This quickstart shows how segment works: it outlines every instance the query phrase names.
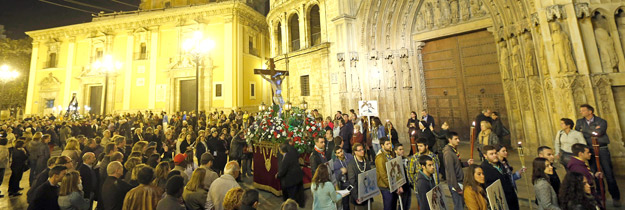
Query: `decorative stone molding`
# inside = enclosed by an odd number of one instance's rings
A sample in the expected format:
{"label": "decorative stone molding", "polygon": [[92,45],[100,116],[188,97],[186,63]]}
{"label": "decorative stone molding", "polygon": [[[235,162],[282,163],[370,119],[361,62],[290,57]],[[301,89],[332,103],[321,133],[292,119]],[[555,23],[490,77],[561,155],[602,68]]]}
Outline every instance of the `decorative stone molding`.
{"label": "decorative stone molding", "polygon": [[340,62],[344,62],[345,60],[345,53],[337,53],[337,61]]}
{"label": "decorative stone molding", "polygon": [[606,115],[611,113],[610,104],[610,99],[611,83],[608,75],[606,74],[597,74],[591,76],[592,84],[595,90],[596,94],[601,106],[602,115]]}
{"label": "decorative stone molding", "polygon": [[423,109],[427,109],[427,97],[425,81],[423,59],[422,50],[425,45],[425,42],[415,42],[414,44],[417,57],[417,65],[419,81],[419,88],[421,92],[422,100],[422,105]]}
{"label": "decorative stone molding", "polygon": [[548,21],[552,21],[558,19],[565,19],[566,17],[566,13],[563,5],[554,5],[546,8],[547,18]]}
{"label": "decorative stone molding", "polygon": [[540,22],[539,21],[538,13],[535,13],[531,14],[530,20],[533,26],[538,26]]}
{"label": "decorative stone molding", "polygon": [[357,66],[357,62],[359,61],[358,52],[350,52],[349,57],[350,55],[350,66],[355,67]]}
{"label": "decorative stone molding", "polygon": [[590,8],[588,3],[576,3],[574,7],[575,9],[576,17],[579,19],[583,18],[587,18],[591,16]]}
{"label": "decorative stone molding", "polygon": [[46,77],[41,81],[40,81],[38,85],[41,87],[41,91],[58,91],[60,87],[61,83],[60,80],[51,73],[50,74],[49,72],[48,77]]}
{"label": "decorative stone molding", "polygon": [[369,60],[378,60],[379,58],[379,52],[374,50],[370,52],[369,51],[368,58],[369,56]]}

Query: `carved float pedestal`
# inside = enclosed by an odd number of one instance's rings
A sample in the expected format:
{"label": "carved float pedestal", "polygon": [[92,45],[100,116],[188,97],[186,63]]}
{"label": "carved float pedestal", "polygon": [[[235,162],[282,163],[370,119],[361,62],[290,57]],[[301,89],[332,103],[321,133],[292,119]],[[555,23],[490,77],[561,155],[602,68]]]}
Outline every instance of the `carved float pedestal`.
{"label": "carved float pedestal", "polygon": [[[274,178],[278,171],[278,163],[281,156],[279,153],[279,144],[270,142],[260,142],[253,145],[254,150],[253,153],[253,169],[254,171],[253,186],[258,189],[270,192],[276,196],[282,196],[280,181],[281,180]],[[311,170],[309,164],[310,153],[300,154],[299,162],[303,172],[304,176],[303,178],[304,188],[309,188],[312,178]]]}

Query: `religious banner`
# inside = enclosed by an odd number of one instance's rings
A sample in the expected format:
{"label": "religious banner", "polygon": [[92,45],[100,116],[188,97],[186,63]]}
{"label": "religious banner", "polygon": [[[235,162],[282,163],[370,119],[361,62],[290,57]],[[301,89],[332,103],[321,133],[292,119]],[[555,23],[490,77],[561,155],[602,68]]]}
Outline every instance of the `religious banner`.
{"label": "religious banner", "polygon": [[404,169],[405,171],[404,166],[402,161],[402,157],[398,157],[386,162],[386,166],[387,176],[388,176],[389,188],[390,192],[393,192],[406,183],[406,179]]}
{"label": "religious banner", "polygon": [[365,201],[370,199],[374,197],[380,193],[377,183],[377,174],[375,169],[371,169],[362,173],[358,174],[358,199],[361,201]]}
{"label": "religious banner", "polygon": [[498,180],[486,188],[487,198],[489,202],[490,208],[492,210],[509,210],[503,189],[500,180]]}
{"label": "religious banner", "polygon": [[378,105],[377,101],[359,101],[358,103],[359,115],[362,116],[377,116],[379,115],[378,110]]}
{"label": "religious banner", "polygon": [[[436,185],[433,189],[426,193],[426,197],[428,202],[428,204],[431,210],[446,210],[447,206],[445,196],[440,185]],[[427,205],[425,204],[418,204],[421,205]]]}

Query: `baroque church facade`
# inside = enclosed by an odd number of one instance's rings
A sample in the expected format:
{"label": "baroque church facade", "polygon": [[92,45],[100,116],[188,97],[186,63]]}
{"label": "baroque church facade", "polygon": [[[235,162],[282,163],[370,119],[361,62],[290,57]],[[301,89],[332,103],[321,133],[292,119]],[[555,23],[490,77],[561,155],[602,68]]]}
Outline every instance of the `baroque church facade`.
{"label": "baroque church facade", "polygon": [[[357,109],[359,100],[377,100],[379,105],[380,119],[393,122],[401,137],[407,136],[406,120],[410,112],[426,109],[435,117],[438,125],[447,121],[452,129],[461,132],[466,141],[471,122],[482,109],[489,108],[497,112],[511,132],[510,138],[531,149],[526,151],[533,155],[538,144],[552,146],[562,118],[580,119],[579,105],[587,103],[594,106],[597,114],[608,121],[612,157],[617,163],[625,160],[623,133],[625,127],[625,70],[625,1],[619,0],[324,0],[269,0],[268,5],[249,0],[222,1],[218,2],[173,0],[151,1],[145,0],[141,7],[152,10],[129,15],[117,15],[95,18],[92,23],[28,32],[34,40],[27,113],[42,113],[44,88],[40,85],[55,87],[64,107],[70,100],[68,93],[75,91],[84,98],[88,84],[102,84],[103,76],[81,76],[82,72],[89,75],[89,63],[98,42],[107,49],[119,50],[126,60],[132,60],[138,42],[143,32],[148,41],[150,58],[144,66],[148,75],[145,83],[151,89],[136,93],[135,72],[118,72],[111,81],[118,87],[108,96],[113,111],[149,110],[180,111],[177,77],[195,79],[192,64],[176,67],[179,44],[185,28],[205,27],[205,31],[227,31],[217,36],[227,40],[215,54],[210,54],[211,65],[202,65],[203,73],[212,72],[213,79],[201,78],[202,85],[200,100],[204,109],[242,107],[251,110],[261,102],[271,103],[271,87],[248,70],[255,68],[265,68],[265,59],[274,57],[277,69],[290,71],[282,86],[284,100],[297,105],[306,101],[311,109],[317,109],[326,116],[340,110]],[[69,55],[60,52],[60,61],[72,64],[50,70],[42,68],[47,52],[55,47],[60,50],[73,49]],[[233,97],[220,104],[208,94],[216,81],[223,81],[223,97]],[[247,56],[246,51],[249,34],[257,34],[259,56]],[[246,100],[251,79],[258,87],[256,100]],[[209,3],[204,5],[168,8],[166,3],[184,5]],[[119,23],[123,29],[113,30],[104,23]],[[169,21],[166,27],[161,22],[149,20],[148,16]],[[137,67],[134,61],[124,63],[128,69]],[[213,7],[220,12],[198,12]],[[155,95],[164,88],[163,100]],[[251,8],[269,10],[266,15]],[[155,46],[149,40],[160,40]],[[140,96],[140,101],[134,102],[135,95]],[[51,72],[55,78],[45,79]],[[622,168],[616,173],[625,174]],[[158,88],[159,83],[167,86]]]}

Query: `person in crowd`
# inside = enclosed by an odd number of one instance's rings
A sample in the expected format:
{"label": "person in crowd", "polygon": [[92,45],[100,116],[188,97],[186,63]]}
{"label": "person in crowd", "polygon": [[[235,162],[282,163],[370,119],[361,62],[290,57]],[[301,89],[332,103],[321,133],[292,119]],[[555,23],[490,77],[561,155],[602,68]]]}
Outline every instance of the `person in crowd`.
{"label": "person in crowd", "polygon": [[333,184],[330,180],[330,175],[328,171],[328,167],[322,164],[323,165],[319,165],[313,177],[311,185],[311,190],[313,197],[313,205],[312,209],[314,210],[337,209],[335,204],[340,201],[342,197],[349,195],[347,194],[340,195],[342,194],[337,193]]}
{"label": "person in crowd", "polygon": [[[241,165],[243,166],[242,163],[243,158],[244,160],[243,148],[248,145],[247,144],[245,137],[243,132],[239,132],[232,140],[230,144],[229,157],[231,161],[236,161]],[[199,161],[202,158],[198,158]]]}
{"label": "person in crowd", "polygon": [[385,127],[385,132],[387,135],[387,136],[391,141],[393,145],[395,145],[399,144],[399,136],[391,121],[387,120],[384,127]]}
{"label": "person in crowd", "polygon": [[80,186],[78,186],[82,184],[79,172],[74,170],[70,170],[72,171],[67,172],[62,179],[59,190],[58,200],[58,204],[61,210],[88,210],[90,206],[90,202],[89,198],[85,198],[84,193]]}
{"label": "person in crowd", "polygon": [[240,187],[236,187],[236,188],[229,189],[226,193],[224,198],[223,207],[224,210],[237,210],[240,208],[242,199],[245,191]]}
{"label": "person in crowd", "polygon": [[597,189],[599,184],[595,182],[595,178],[601,177],[603,174],[600,172],[593,172],[590,167],[588,167],[587,161],[590,160],[592,155],[587,145],[585,144],[581,144],[577,143],[572,145],[572,151],[575,155],[568,163],[567,168],[569,172],[576,172],[584,175],[588,183],[591,187],[591,194],[595,196],[596,201],[598,202],[600,198],[600,193]]}
{"label": "person in crowd", "polygon": [[[335,147],[335,156],[333,159],[331,164],[334,176],[339,190],[344,190],[350,185],[348,181],[348,163],[354,161],[354,157],[348,153],[344,153],[342,147]],[[349,209],[349,197],[341,200],[343,209]]]}
{"label": "person in crowd", "polygon": [[538,157],[544,158],[548,160],[553,168],[553,173],[551,174],[547,174],[548,179],[549,177],[549,182],[550,184],[553,188],[556,193],[559,192],[560,186],[560,179],[557,173],[557,169],[554,164],[555,158],[553,154],[553,150],[549,147],[545,146],[540,146],[537,151]]}
{"label": "person in crowd", "polygon": [[162,197],[162,193],[158,193],[161,191],[156,187],[151,185],[151,183],[154,178],[154,170],[150,167],[146,165],[139,170],[137,177],[137,179],[140,185],[130,190],[126,195],[123,202],[122,210],[133,210],[137,209],[148,210],[152,210],[156,209],[157,204],[161,197]]}
{"label": "person in crowd", "polygon": [[194,171],[190,180],[187,184],[184,189],[183,195],[183,199],[188,209],[196,210],[197,209],[203,209],[206,204],[207,198],[208,193],[204,187],[205,186],[203,182],[207,171],[203,168],[199,168]]}
{"label": "person in crowd", "polygon": [[444,158],[446,173],[446,178],[452,197],[454,205],[454,210],[461,210],[464,208],[463,193],[463,189],[459,186],[463,181],[464,176],[462,168],[466,167],[473,164],[473,159],[470,159],[466,162],[462,162],[460,158],[460,154],[457,149],[460,140],[457,132],[450,131],[447,137],[448,143],[443,150],[443,154]]}
{"label": "person in crowd", "polygon": [[416,136],[416,131],[418,128],[417,124],[418,124],[420,120],[417,116],[417,114],[415,111],[411,111],[410,116],[410,117],[407,122],[406,127],[408,128],[410,137],[411,136]]}
{"label": "person in crowd", "polygon": [[212,170],[212,166],[214,159],[213,157],[209,152],[202,154],[200,162],[201,166],[199,167],[206,170],[206,174],[204,177],[203,185],[204,183],[204,189],[210,189],[211,184],[216,180],[219,176],[216,172]]}
{"label": "person in crowd", "polygon": [[[607,121],[595,115],[594,108],[587,104],[580,105],[580,113],[583,117],[577,120],[575,127],[575,130],[582,132],[588,146],[592,146],[592,137],[597,136],[597,142],[599,145],[599,160],[603,174],[606,180],[608,190],[612,198],[614,207],[621,207],[620,198],[620,192],[613,171],[611,157],[608,145],[610,142],[607,132]],[[596,172],[597,168],[594,153],[589,160],[591,168]]]}
{"label": "person in crowd", "polygon": [[190,177],[191,177],[194,170],[199,167],[195,160],[194,159],[194,151],[191,149],[190,149],[185,152],[186,157],[185,159],[187,163],[188,163],[186,169],[185,167],[185,172],[189,178]]}
{"label": "person in crowd", "polygon": [[211,153],[214,157],[215,158],[214,162],[214,166],[213,169],[219,174],[221,174],[227,161],[226,150],[226,142],[222,139],[226,137],[223,135],[218,137],[218,133],[216,129],[212,131],[212,135],[213,136],[209,137],[208,144],[208,148]]}
{"label": "person in crowd", "polygon": [[[50,169],[57,165],[57,161],[59,158],[59,156],[55,156],[50,158],[49,157],[47,164],[48,167],[38,175],[34,183],[30,187],[30,188],[27,192],[27,201],[29,204],[32,200],[32,197],[34,197],[34,193],[36,188],[47,181],[49,174]],[[71,161],[67,161],[70,162],[71,164]]]}
{"label": "person in crowd", "polygon": [[198,137],[196,139],[195,144],[194,142],[195,148],[195,155],[197,159],[197,160],[201,160],[201,155],[205,153],[208,149],[208,146],[206,142],[206,137],[205,132],[204,130],[200,130],[198,133]]}
{"label": "person in crowd", "polygon": [[[411,183],[407,181],[401,186],[404,192],[398,195],[401,199],[401,204],[404,210],[405,209],[410,209],[410,207],[412,203],[411,194],[411,190],[415,187],[413,187],[412,183]],[[403,176],[405,180],[406,179],[408,175],[407,170],[405,170],[407,168],[408,162],[407,153],[405,152],[403,144],[399,143],[394,145],[394,149],[393,150],[396,156],[397,157],[401,158],[401,163],[403,164],[404,170],[403,170],[404,174]]]}
{"label": "person in crowd", "polygon": [[434,117],[430,115],[426,109],[423,109],[421,112],[421,121],[425,121],[426,123],[426,127],[435,127],[435,121]]}
{"label": "person in crowd", "polygon": [[490,109],[483,109],[481,113],[477,115],[474,121],[476,126],[475,127],[475,131],[478,135],[481,131],[481,123],[482,121],[486,121],[490,123],[492,123],[492,117],[491,119],[492,110]]}
{"label": "person in crowd", "polygon": [[12,155],[11,170],[12,172],[9,181],[9,185],[8,190],[9,196],[16,196],[23,195],[19,191],[24,188],[20,188],[20,182],[22,178],[23,174],[27,169],[28,154],[24,147],[25,142],[22,140],[17,140],[14,146],[14,150]]}
{"label": "person in crowd", "polygon": [[421,121],[418,123],[419,129],[418,131],[417,129],[417,138],[423,138],[427,140],[426,143],[430,149],[434,148],[436,141],[435,137],[432,131],[428,126],[427,128],[427,124],[425,121]]}
{"label": "person in crowd", "polygon": [[315,144],[314,149],[311,154],[310,159],[311,172],[314,176],[316,170],[319,165],[323,165],[332,157],[326,157],[325,147],[326,143],[325,141],[325,137],[319,136],[316,139],[315,137],[314,146]]}
{"label": "person in crowd", "polygon": [[[342,147],[344,143],[343,139],[339,136],[338,135],[339,139],[331,138],[328,140],[327,141],[327,137],[329,137],[329,132],[326,132],[325,137],[318,136],[317,138],[323,138],[325,141],[325,147],[323,150],[325,154],[324,154],[327,161],[331,161],[334,156],[334,149],[337,147]],[[351,144],[351,139],[350,141],[350,146]]]}
{"label": "person in crowd", "polygon": [[138,165],[142,164],[142,162],[141,158],[137,157],[131,157],[124,163],[124,167],[126,172],[124,176],[124,179],[125,181],[130,183],[132,179],[132,173],[136,167]]}
{"label": "person in crowd", "polygon": [[290,198],[283,202],[280,209],[283,210],[298,210],[298,203],[294,200]]}
{"label": "person in crowd", "polygon": [[499,140],[497,136],[492,132],[492,127],[489,121],[482,121],[480,124],[481,130],[479,134],[478,133],[477,146],[476,144],[479,154],[480,152],[480,156],[483,156],[485,151],[483,151],[483,147],[487,145],[492,145],[494,146],[499,144]]}
{"label": "person in crowd", "polygon": [[553,168],[548,160],[544,158],[538,157],[534,159],[533,164],[532,183],[533,183],[537,201],[540,210],[560,210],[558,203],[558,196],[549,182],[548,174],[549,175],[553,174]]}
{"label": "person in crowd", "polygon": [[[9,150],[7,145],[8,143],[8,139],[4,137],[0,137],[0,185],[2,185],[4,178],[6,168],[9,166]],[[5,196],[1,194],[1,190],[0,193],[0,198],[4,197]]]}
{"label": "person in crowd", "polygon": [[499,160],[499,161],[503,167],[504,173],[505,173],[511,176],[512,183],[516,191],[517,187],[515,181],[521,179],[523,173],[525,173],[526,169],[527,168],[522,168],[518,171],[514,172],[513,166],[509,165],[508,158],[507,160],[508,154],[507,147],[501,144],[499,144],[495,146],[497,151],[496,153]]}
{"label": "person in crowd", "polygon": [[107,169],[106,167],[108,176],[105,180],[101,188],[101,197],[102,197],[100,201],[103,205],[103,210],[121,210],[123,206],[126,195],[133,187],[127,183],[122,179],[123,173],[123,168],[122,164],[118,161],[113,161],[108,164]]}
{"label": "person in crowd", "polygon": [[31,172],[29,176],[29,183],[32,185],[38,174],[46,168],[45,164],[50,155],[48,144],[50,140],[50,135],[48,135],[44,142],[43,135],[41,138],[37,137],[33,138],[30,142],[26,147],[29,154],[28,166]]}
{"label": "person in crowd", "polygon": [[58,202],[59,192],[59,184],[62,180],[66,173],[68,169],[64,166],[55,166],[50,170],[47,182],[38,187],[35,191],[31,202],[29,203],[28,210],[61,210]]}
{"label": "person in crowd", "polygon": [[492,112],[491,115],[491,119],[492,119],[491,123],[492,127],[492,131],[498,138],[501,144],[505,145],[505,146],[509,147],[511,146],[510,139],[504,137],[510,135],[510,131],[505,127],[500,117],[498,112]]}
{"label": "person in crowd", "polygon": [[349,184],[354,187],[350,193],[351,203],[353,208],[358,210],[362,210],[367,209],[367,201],[362,201],[358,199],[358,174],[360,174],[371,169],[373,164],[369,161],[365,159],[365,150],[363,145],[357,143],[352,146],[354,157],[354,161],[348,162],[347,170],[348,180]]}
{"label": "person in crowd", "polygon": [[358,125],[357,125],[355,126],[354,127],[354,135],[353,135],[351,140],[350,143],[352,145],[356,143],[364,144],[365,142],[363,141],[365,141],[363,133],[360,131],[362,131],[362,127]]}
{"label": "person in crowd", "polygon": [[[234,188],[241,186],[236,182],[236,178],[240,175],[240,167],[236,161],[231,161],[226,164],[224,170],[224,174],[212,183],[209,189],[209,195],[206,200],[214,205],[214,210],[224,210],[223,205],[218,205],[224,203],[224,198],[228,190]],[[283,184],[283,191],[285,188]],[[207,200],[210,199],[210,201]]]}
{"label": "person in crowd", "polygon": [[433,175],[436,173],[433,159],[429,156],[425,155],[421,155],[417,160],[418,164],[420,165],[420,169],[418,170],[418,174],[414,183],[416,194],[417,202],[418,200],[419,209],[424,210],[428,210],[430,209],[428,204],[426,195],[430,190],[436,186]]}
{"label": "person in crowd", "polygon": [[571,146],[576,143],[586,144],[586,140],[584,138],[582,133],[578,131],[573,129],[574,127],[574,123],[572,119],[567,118],[561,118],[560,123],[561,130],[557,134],[554,143],[555,155],[559,160],[562,165],[567,166],[570,160],[574,155],[571,150]]}
{"label": "person in crowd", "polygon": [[412,183],[415,183],[420,170],[421,166],[418,161],[418,158],[425,155],[431,157],[434,163],[435,168],[435,172],[433,175],[434,181],[437,186],[440,181],[439,170],[440,160],[436,154],[429,150],[429,146],[427,144],[427,140],[423,138],[418,138],[416,143],[418,152],[411,157],[407,169],[409,177],[409,180],[412,180]]}
{"label": "person in crowd", "polygon": [[562,210],[599,210],[602,209],[592,194],[591,189],[592,188],[589,181],[586,176],[578,172],[570,171],[564,178],[561,189],[558,195],[559,204]]}
{"label": "person in crowd", "polygon": [[339,135],[343,140],[343,150],[348,153],[351,153],[351,146],[350,141],[352,138],[354,129],[354,125],[352,121],[345,115],[344,114],[344,118],[341,122],[342,124],[340,130]]}
{"label": "person in crowd", "polygon": [[464,200],[466,201],[466,205],[469,210],[485,210],[489,209],[484,186],[485,182],[485,177],[482,169],[479,165],[471,164],[468,168],[468,173],[465,174],[464,183]]}
{"label": "person in crowd", "polygon": [[241,201],[241,205],[239,209],[240,210],[255,210],[258,208],[259,202],[259,193],[257,190],[251,189],[246,189],[244,193]]}
{"label": "person in crowd", "polygon": [[378,140],[382,146],[382,150],[376,155],[375,162],[377,177],[377,183],[383,198],[384,204],[384,209],[387,210],[395,209],[397,204],[398,198],[398,194],[403,193],[403,189],[400,187],[396,193],[390,191],[389,186],[388,176],[386,168],[386,163],[390,160],[394,159],[395,156],[392,150],[392,144],[387,137],[383,137]]}
{"label": "person in crowd", "polygon": [[278,172],[275,176],[276,179],[280,179],[280,182],[282,187],[284,200],[291,198],[299,202],[300,207],[303,207],[304,203],[302,199],[303,185],[303,179],[302,181],[303,173],[298,163],[299,156],[298,152],[291,146],[286,143],[282,143],[279,148],[279,154],[280,152],[278,167]]}
{"label": "person in crowd", "polygon": [[185,177],[185,183],[187,183],[189,182],[189,178],[186,172],[185,171],[187,166],[187,162],[186,157],[187,157],[185,153],[180,153],[175,156],[173,162],[175,163],[175,167],[171,170],[181,171],[180,172],[184,179]]}
{"label": "person in crowd", "polygon": [[430,129],[435,137],[436,137],[436,143],[434,148],[428,148],[431,150],[436,153],[437,153],[441,154],[440,160],[441,158],[442,160],[442,150],[447,143],[447,139],[446,138],[448,132],[449,134],[449,123],[445,121],[445,122],[442,123],[439,131],[436,131],[432,125]]}
{"label": "person in crowd", "polygon": [[82,182],[82,188],[84,198],[88,199],[89,203],[89,207],[91,206],[92,202],[95,197],[95,193],[98,187],[98,180],[95,172],[92,168],[92,165],[96,162],[95,154],[91,152],[87,152],[82,156],[83,163],[80,164],[77,169],[80,173],[80,177]]}
{"label": "person in crowd", "polygon": [[80,149],[80,145],[78,141],[73,138],[71,138],[67,140],[67,144],[65,148],[62,152],[61,155],[63,156],[67,156],[71,158],[73,163],[73,166],[78,166],[78,164],[82,162],[81,157],[80,157],[82,153]]}
{"label": "person in crowd", "polygon": [[184,178],[179,175],[175,175],[167,180],[166,189],[166,194],[164,198],[159,201],[157,205],[156,210],[186,210],[183,204],[182,206],[180,203],[183,192],[184,184]]}
{"label": "person in crowd", "polygon": [[161,162],[155,167],[154,172],[154,180],[152,181],[152,185],[158,187],[161,193],[161,194],[166,192],[167,176],[170,170],[169,165],[167,162],[163,161],[164,162]]}
{"label": "person in crowd", "polygon": [[386,136],[385,130],[379,118],[375,117],[372,121],[372,129],[370,133],[371,136],[370,136],[372,143],[374,155],[377,155],[381,149],[382,149],[380,140],[381,138]]}
{"label": "person in crowd", "polygon": [[506,201],[510,210],[518,210],[519,208],[518,198],[514,187],[512,178],[505,170],[503,164],[499,160],[496,147],[492,145],[486,145],[483,147],[484,157],[485,161],[482,162],[481,167],[483,169],[485,178],[485,186],[490,186],[494,181],[500,180],[506,199]]}
{"label": "person in crowd", "polygon": [[332,131],[333,137],[339,136],[340,132],[341,125],[342,125],[340,120],[336,119],[335,119],[333,124],[334,124],[333,130]]}

